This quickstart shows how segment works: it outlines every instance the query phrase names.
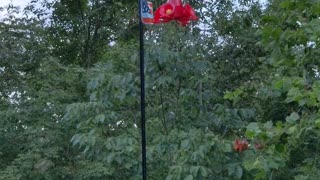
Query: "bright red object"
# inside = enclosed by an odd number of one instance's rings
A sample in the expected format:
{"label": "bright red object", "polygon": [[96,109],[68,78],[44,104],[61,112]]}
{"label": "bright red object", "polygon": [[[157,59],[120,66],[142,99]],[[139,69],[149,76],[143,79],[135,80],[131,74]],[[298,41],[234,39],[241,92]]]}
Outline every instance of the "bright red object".
{"label": "bright red object", "polygon": [[241,152],[248,149],[249,148],[248,146],[249,144],[247,140],[241,140],[237,139],[234,143],[233,146],[234,150],[240,152]]}
{"label": "bright red object", "polygon": [[192,20],[198,20],[198,18],[195,13],[192,7],[187,3],[184,6],[181,0],[168,0],[166,4],[161,5],[155,12],[154,17],[154,22],[155,24],[160,23],[166,23],[173,20],[177,21],[180,25],[185,26]]}

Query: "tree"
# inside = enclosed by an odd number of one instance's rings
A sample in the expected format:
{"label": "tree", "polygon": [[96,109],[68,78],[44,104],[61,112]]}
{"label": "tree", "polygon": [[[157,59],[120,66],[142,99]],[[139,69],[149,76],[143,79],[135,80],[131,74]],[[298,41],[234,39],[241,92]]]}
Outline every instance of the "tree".
{"label": "tree", "polygon": [[45,22],[35,17],[18,16],[13,13],[20,11],[15,7],[9,5],[7,18],[3,19],[1,23],[1,54],[2,58],[0,67],[2,67],[1,76],[1,88],[0,92],[1,96],[0,116],[1,122],[1,142],[0,151],[1,158],[0,179],[60,179],[66,177],[72,172],[71,167],[77,152],[69,143],[73,130],[62,123],[61,118],[65,110],[66,105],[77,100],[82,98],[81,93],[77,88],[82,86],[81,81],[76,80],[82,72],[81,68],[77,67],[62,67],[58,60],[50,56],[46,34]]}
{"label": "tree", "polygon": [[[175,23],[145,27],[146,55],[147,130],[147,148],[148,178],[155,179],[317,179],[319,165],[318,161],[319,95],[318,29],[319,3],[312,1],[273,0],[263,8],[257,0],[239,1],[190,1],[197,11],[201,21],[182,28]],[[139,179],[141,175],[139,87],[138,56],[138,28],[137,5],[136,1],[79,0],[50,2],[45,0],[32,2],[24,11],[26,16],[16,16],[16,7],[10,6],[7,18],[0,21],[0,84],[0,137],[0,179]],[[155,8],[162,2],[154,1]],[[40,8],[36,3],[43,3]]]}
{"label": "tree", "polygon": [[[277,110],[278,107],[274,107],[270,110],[276,110],[279,114],[273,116],[268,119],[262,119],[265,123],[252,124],[248,126],[247,132],[251,137],[264,139],[269,146],[263,154],[255,157],[256,163],[261,164],[261,167],[247,167],[250,169],[260,169],[259,173],[270,177],[286,179],[317,179],[318,174],[317,153],[318,146],[316,145],[318,134],[317,126],[318,112],[316,108],[318,102],[317,98],[318,90],[318,62],[313,59],[317,57],[317,38],[315,26],[319,12],[319,4],[311,1],[272,1],[266,15],[262,18],[263,24],[259,33],[262,38],[261,45],[268,51],[268,55],[264,59],[265,64],[269,67],[270,77],[260,87],[256,94],[260,99],[264,99],[281,105],[281,111]],[[263,108],[265,104],[261,104]]]}
{"label": "tree", "polygon": [[[243,26],[243,29],[234,29],[235,38],[229,37],[225,44],[217,44],[212,48],[221,49],[219,56],[214,56],[210,50],[213,42],[218,43],[217,39],[211,34],[203,34],[198,27],[181,28],[174,24],[147,28],[146,37],[148,46],[146,50],[147,96],[148,167],[150,178],[156,177],[169,179],[196,178],[226,179],[230,178],[253,177],[249,174],[244,172],[239,156],[232,152],[232,141],[236,136],[238,129],[245,126],[254,116],[253,110],[249,108],[232,108],[223,97],[225,91],[234,89],[250,80],[252,75],[247,72],[254,72],[253,66],[245,73],[240,73],[244,80],[233,86],[225,86],[230,82],[235,82],[235,76],[239,76],[239,72],[235,71],[231,74],[226,70],[232,68],[226,62],[246,50],[240,48],[230,52],[231,49],[240,45],[245,45],[249,46],[251,42],[258,42],[257,38],[248,35],[248,39],[237,37],[252,29],[252,33],[256,28],[254,23],[259,14],[250,19],[251,25]],[[73,143],[83,149],[87,156],[95,159],[108,167],[109,179],[138,178],[140,170],[136,168],[139,163],[139,123],[138,80],[137,70],[133,67],[137,66],[136,42],[119,42],[106,54],[107,62],[101,62],[95,66],[92,79],[89,83],[90,101],[76,103],[70,106],[65,117],[72,123],[77,122],[79,129],[72,139]],[[234,18],[228,21],[228,14],[220,15],[232,25],[237,26],[244,23],[235,13]],[[263,53],[259,51],[250,51],[243,59],[251,62]],[[251,3],[253,14],[259,11],[257,4]],[[245,69],[248,64],[239,62],[238,69]],[[224,64],[219,60],[222,56],[227,59]],[[218,67],[223,71],[214,71]],[[223,82],[220,78],[228,79]],[[114,171],[110,167],[117,167]],[[121,175],[116,170],[121,170]],[[231,57],[225,57],[227,53]],[[239,10],[240,14],[245,12]]]}

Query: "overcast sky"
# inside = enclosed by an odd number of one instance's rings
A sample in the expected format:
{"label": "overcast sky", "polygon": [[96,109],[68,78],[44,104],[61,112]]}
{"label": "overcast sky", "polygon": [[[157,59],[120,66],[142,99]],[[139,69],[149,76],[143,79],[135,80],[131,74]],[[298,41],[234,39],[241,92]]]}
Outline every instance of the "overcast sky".
{"label": "overcast sky", "polygon": [[[2,7],[6,6],[10,3],[13,3],[13,5],[18,6],[20,6],[22,10],[31,0],[0,0],[0,7]],[[0,19],[2,19],[4,14],[5,14],[5,10],[4,12],[0,12]]]}
{"label": "overcast sky", "polygon": [[[17,6],[23,7],[27,5],[30,0],[0,0],[0,6],[4,6],[10,3],[11,2],[13,2],[14,5],[19,5]],[[265,0],[260,0],[260,2],[264,3],[267,1]]]}
{"label": "overcast sky", "polygon": [[22,7],[26,6],[28,4],[29,0],[0,0],[0,6],[5,6],[9,4],[11,2],[15,5]]}

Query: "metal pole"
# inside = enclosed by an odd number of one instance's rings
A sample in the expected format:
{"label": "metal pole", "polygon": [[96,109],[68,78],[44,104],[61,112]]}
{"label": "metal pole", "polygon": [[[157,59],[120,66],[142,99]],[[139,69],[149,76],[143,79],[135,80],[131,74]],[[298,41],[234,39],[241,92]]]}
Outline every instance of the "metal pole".
{"label": "metal pole", "polygon": [[142,16],[142,0],[139,0],[139,20],[140,40],[140,83],[141,93],[140,98],[141,104],[140,103],[141,113],[141,143],[142,163],[142,179],[145,180],[147,179],[147,173],[146,154],[146,139],[145,120],[145,83],[144,64],[144,26],[143,24],[141,14]]}

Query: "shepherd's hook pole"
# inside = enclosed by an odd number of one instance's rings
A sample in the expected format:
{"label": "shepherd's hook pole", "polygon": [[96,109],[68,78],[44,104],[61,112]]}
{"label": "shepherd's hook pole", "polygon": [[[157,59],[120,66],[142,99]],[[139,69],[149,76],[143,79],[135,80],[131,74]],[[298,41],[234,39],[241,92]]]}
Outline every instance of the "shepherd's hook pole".
{"label": "shepherd's hook pole", "polygon": [[139,0],[139,20],[140,40],[140,83],[141,93],[140,97],[141,105],[140,103],[141,113],[141,143],[142,163],[142,178],[143,180],[147,180],[147,173],[146,154],[146,140],[145,117],[145,83],[144,64],[144,26],[143,24],[141,15],[142,11],[142,4],[141,6],[142,0]]}

